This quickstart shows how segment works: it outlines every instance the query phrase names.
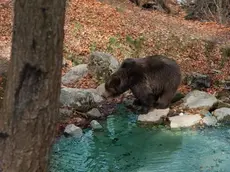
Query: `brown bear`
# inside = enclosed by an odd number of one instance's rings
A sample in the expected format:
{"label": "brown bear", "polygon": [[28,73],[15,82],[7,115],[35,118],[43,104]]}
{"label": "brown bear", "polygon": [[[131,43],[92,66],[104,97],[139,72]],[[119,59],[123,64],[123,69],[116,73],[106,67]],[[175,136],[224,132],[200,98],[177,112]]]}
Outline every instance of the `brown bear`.
{"label": "brown bear", "polygon": [[181,82],[181,71],[179,66],[176,61],[165,56],[161,55],[154,55],[141,58],[128,58],[124,60],[117,71],[112,74],[110,78],[105,84],[105,93],[102,95],[106,98],[118,96],[130,89],[136,99],[133,103],[142,107],[139,113],[144,114],[148,113],[151,108],[164,109],[168,107],[176,92]]}

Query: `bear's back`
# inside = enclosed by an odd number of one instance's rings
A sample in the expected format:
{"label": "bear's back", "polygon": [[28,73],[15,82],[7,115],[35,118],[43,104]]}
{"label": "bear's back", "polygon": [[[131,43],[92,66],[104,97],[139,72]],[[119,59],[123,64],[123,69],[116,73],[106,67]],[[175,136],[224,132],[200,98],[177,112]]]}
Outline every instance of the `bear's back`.
{"label": "bear's back", "polygon": [[176,61],[165,56],[159,55],[155,55],[153,56],[149,56],[142,58],[137,59],[135,60],[137,65],[141,65],[139,67],[139,71],[137,72],[142,72],[143,79],[152,87],[156,87],[156,85],[161,88],[164,89],[164,87],[176,87],[180,84],[181,80],[181,73],[180,68]]}

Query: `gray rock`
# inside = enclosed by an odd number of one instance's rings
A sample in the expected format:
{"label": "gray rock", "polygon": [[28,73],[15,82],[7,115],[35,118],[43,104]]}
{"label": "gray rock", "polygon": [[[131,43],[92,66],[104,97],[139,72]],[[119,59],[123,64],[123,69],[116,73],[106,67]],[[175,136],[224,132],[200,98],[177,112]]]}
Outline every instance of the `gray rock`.
{"label": "gray rock", "polygon": [[197,89],[208,88],[211,86],[211,78],[209,76],[201,74],[196,72],[193,72],[185,78],[186,80],[186,84],[187,84],[193,88],[193,89]]}
{"label": "gray rock", "polygon": [[72,114],[72,110],[64,108],[59,108],[60,115],[61,117],[70,116]]}
{"label": "gray rock", "polygon": [[97,104],[101,103],[104,99],[103,98],[100,94],[96,89],[85,89],[85,91],[91,92],[92,96],[93,94],[94,100]]}
{"label": "gray rock", "polygon": [[70,69],[70,71],[65,74],[62,78],[62,82],[64,85],[69,84],[75,83],[76,82],[82,78],[87,75],[88,71],[87,64],[81,64],[76,66],[75,66]]}
{"label": "gray rock", "polygon": [[100,124],[100,123],[95,120],[92,120],[90,123],[91,128],[94,130],[99,130],[103,128]]}
{"label": "gray rock", "polygon": [[74,125],[74,124],[70,124],[66,126],[64,132],[64,133],[68,133],[67,134],[72,136],[75,137],[79,138],[82,137],[83,133],[82,129],[81,128]]}
{"label": "gray rock", "polygon": [[216,117],[212,116],[205,116],[202,120],[205,125],[210,126],[215,126],[217,124],[217,120]]}
{"label": "gray rock", "polygon": [[92,109],[86,113],[89,117],[96,118],[98,118],[102,116],[102,115],[98,109],[96,108],[94,108]]}
{"label": "gray rock", "polygon": [[111,55],[106,53],[100,52],[92,52],[94,53],[90,54],[89,61],[88,65],[89,73],[94,76],[99,80],[101,80],[106,81],[110,75],[118,69],[119,65],[119,63],[117,59]]}
{"label": "gray rock", "polygon": [[105,83],[103,83],[99,85],[96,89],[97,93],[102,96],[105,91]]}
{"label": "gray rock", "polygon": [[169,112],[169,108],[165,109],[154,109],[147,114],[139,115],[138,117],[138,121],[145,122],[149,122],[153,123],[158,124],[162,123],[162,118],[167,116]]}
{"label": "gray rock", "polygon": [[230,119],[230,108],[226,108],[224,107],[222,108],[216,109],[213,113],[214,117],[215,115],[217,119],[219,121],[229,121]]}
{"label": "gray rock", "polygon": [[218,101],[215,96],[212,95],[202,91],[195,90],[191,92],[186,95],[183,99],[183,101],[182,106],[190,108],[207,108],[209,109],[211,107]]}
{"label": "gray rock", "polygon": [[198,115],[187,115],[177,116],[169,117],[170,125],[171,128],[181,128],[190,127],[199,123],[201,119],[202,119],[200,115],[196,114]]}
{"label": "gray rock", "polygon": [[84,89],[68,88],[62,88],[61,91],[60,100],[61,106],[64,106],[71,107],[78,111],[85,112],[86,112],[93,108],[97,105],[91,92],[83,90]]}

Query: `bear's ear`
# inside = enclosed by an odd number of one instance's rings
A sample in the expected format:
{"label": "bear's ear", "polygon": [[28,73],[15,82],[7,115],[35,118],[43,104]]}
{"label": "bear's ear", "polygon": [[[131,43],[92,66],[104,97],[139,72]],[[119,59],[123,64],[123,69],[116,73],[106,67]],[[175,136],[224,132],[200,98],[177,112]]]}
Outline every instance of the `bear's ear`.
{"label": "bear's ear", "polygon": [[110,85],[115,86],[119,86],[121,82],[120,78],[116,76],[110,81]]}
{"label": "bear's ear", "polygon": [[134,59],[130,58],[126,58],[128,59],[125,59],[121,65],[121,68],[128,68],[126,69],[131,68],[136,64],[134,63],[136,63]]}

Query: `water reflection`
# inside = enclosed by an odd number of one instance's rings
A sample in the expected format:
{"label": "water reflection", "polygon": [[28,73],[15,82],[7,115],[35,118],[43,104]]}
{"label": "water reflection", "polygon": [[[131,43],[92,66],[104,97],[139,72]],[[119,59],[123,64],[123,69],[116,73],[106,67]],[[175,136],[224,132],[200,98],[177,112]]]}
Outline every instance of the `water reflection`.
{"label": "water reflection", "polygon": [[108,117],[107,121],[103,122],[104,131],[94,132],[91,130],[86,130],[84,135],[79,141],[74,138],[68,138],[62,137],[53,147],[53,152],[51,157],[50,168],[50,172],[117,172],[115,171],[124,172],[178,172],[206,172],[218,171],[229,172],[230,157],[229,138],[229,134],[226,128],[207,129],[202,131],[172,131],[164,129],[151,128],[141,127],[136,124],[136,115],[126,111],[122,105],[115,114]]}

